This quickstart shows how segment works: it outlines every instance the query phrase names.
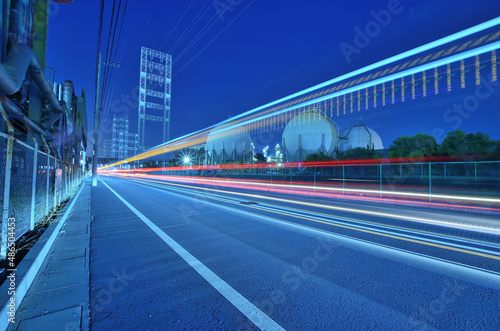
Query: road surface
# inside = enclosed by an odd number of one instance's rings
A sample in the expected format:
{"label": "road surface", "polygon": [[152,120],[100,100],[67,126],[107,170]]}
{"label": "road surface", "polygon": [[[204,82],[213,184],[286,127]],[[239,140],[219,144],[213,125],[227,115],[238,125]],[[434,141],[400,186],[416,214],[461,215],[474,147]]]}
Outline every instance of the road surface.
{"label": "road surface", "polygon": [[91,329],[228,329],[232,330],[273,329],[299,330],[314,329],[414,329],[500,329],[500,223],[498,217],[326,199],[180,183],[169,183],[156,180],[128,179],[102,176],[92,193],[91,252],[90,268],[91,286]]}

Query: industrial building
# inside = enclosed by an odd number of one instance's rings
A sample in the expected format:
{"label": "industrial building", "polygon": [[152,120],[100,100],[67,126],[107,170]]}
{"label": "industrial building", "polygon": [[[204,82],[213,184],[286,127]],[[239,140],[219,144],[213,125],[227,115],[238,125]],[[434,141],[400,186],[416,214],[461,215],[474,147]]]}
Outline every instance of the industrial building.
{"label": "industrial building", "polygon": [[117,117],[115,114],[113,117],[112,138],[112,142],[111,157],[118,159],[123,159],[137,154],[138,148],[138,134],[136,134],[129,132],[129,124],[128,117]]}
{"label": "industrial building", "polygon": [[[15,219],[15,240],[19,239],[28,231],[33,230],[65,200],[69,197],[88,171],[86,152],[87,144],[87,110],[85,90],[78,91],[72,81],[56,82],[55,77],[57,69],[46,67],[46,50],[51,1],[18,0],[0,1],[1,27],[0,36],[0,203],[2,208],[1,223],[5,226],[0,237],[0,258],[5,258],[7,247],[7,235],[6,228],[8,220]],[[59,4],[68,3],[72,1],[63,1]]]}
{"label": "industrial building", "polygon": [[60,84],[54,81],[54,71],[45,66],[45,51],[47,40],[47,33],[49,1],[27,1],[15,0],[13,1],[2,1],[2,30],[0,38],[0,99],[5,113],[0,120],[1,132],[9,132],[9,123],[13,126],[13,136],[24,141],[29,145],[37,145],[40,150],[51,153],[62,160],[76,164],[85,163],[85,152],[87,145],[87,124],[85,94],[84,89],[78,96],[71,80]]}

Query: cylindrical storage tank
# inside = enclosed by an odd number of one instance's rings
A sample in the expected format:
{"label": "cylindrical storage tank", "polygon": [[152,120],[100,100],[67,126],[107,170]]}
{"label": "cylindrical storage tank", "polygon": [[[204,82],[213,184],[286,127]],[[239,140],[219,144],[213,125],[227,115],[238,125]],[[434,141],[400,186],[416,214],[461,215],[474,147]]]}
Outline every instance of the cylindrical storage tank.
{"label": "cylindrical storage tank", "polygon": [[346,131],[345,135],[346,139],[343,143],[343,151],[359,147],[377,150],[383,149],[383,144],[381,139],[378,133],[372,129],[367,127],[364,123],[361,122],[353,125]]}
{"label": "cylindrical storage tank", "polygon": [[75,115],[72,102],[73,98],[73,91],[74,89],[72,81],[66,80],[62,86],[62,100],[66,103],[68,111],[67,116],[67,134],[71,134],[73,131],[73,124],[75,120]]}
{"label": "cylindrical storage tank", "polygon": [[210,164],[212,163],[219,164],[230,161],[234,161],[251,162],[250,155],[252,151],[252,141],[250,133],[242,127],[239,127],[224,129],[233,125],[231,124],[226,124],[226,125],[214,128],[209,134],[206,141],[205,150],[207,153],[207,163]]}
{"label": "cylindrical storage tank", "polygon": [[283,132],[282,144],[288,161],[303,161],[307,155],[320,152],[331,155],[338,145],[338,131],[336,125],[327,117],[316,111],[306,111],[293,117],[286,126]]}

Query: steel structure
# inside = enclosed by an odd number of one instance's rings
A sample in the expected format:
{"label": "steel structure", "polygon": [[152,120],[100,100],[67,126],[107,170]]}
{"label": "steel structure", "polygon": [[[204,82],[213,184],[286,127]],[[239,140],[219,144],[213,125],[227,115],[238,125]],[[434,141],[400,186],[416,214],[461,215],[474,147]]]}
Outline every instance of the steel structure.
{"label": "steel structure", "polygon": [[[141,47],[139,104],[138,115],[138,124],[139,148],[142,152],[145,148],[145,141],[146,121],[154,121],[163,123],[163,139],[162,143],[170,140],[170,112],[172,56],[165,53],[145,47]],[[147,114],[146,109],[152,110],[154,113]]]}

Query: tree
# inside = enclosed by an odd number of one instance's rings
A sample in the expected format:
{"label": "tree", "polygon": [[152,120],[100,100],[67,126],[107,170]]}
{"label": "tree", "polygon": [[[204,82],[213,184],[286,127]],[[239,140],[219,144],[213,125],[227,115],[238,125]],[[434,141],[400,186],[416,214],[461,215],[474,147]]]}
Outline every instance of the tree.
{"label": "tree", "polygon": [[418,133],[414,136],[402,136],[394,140],[390,147],[388,152],[389,158],[397,158],[401,157],[406,158],[420,158],[425,157],[432,156],[436,155],[438,150],[438,146],[434,137],[430,135],[421,133]]}
{"label": "tree", "polygon": [[439,149],[440,154],[467,160],[489,159],[495,156],[498,152],[500,150],[499,143],[491,139],[489,135],[479,132],[475,134],[471,133],[466,134],[465,131],[458,129],[456,131],[448,132]]}
{"label": "tree", "polygon": [[326,154],[321,152],[317,153],[312,153],[307,155],[304,161],[306,162],[319,161],[329,161],[333,159],[333,158]]}
{"label": "tree", "polygon": [[375,159],[379,159],[382,157],[372,149],[365,148],[359,147],[355,147],[357,148],[350,149],[343,152],[337,151],[336,153],[338,161],[339,160],[362,160]]}

